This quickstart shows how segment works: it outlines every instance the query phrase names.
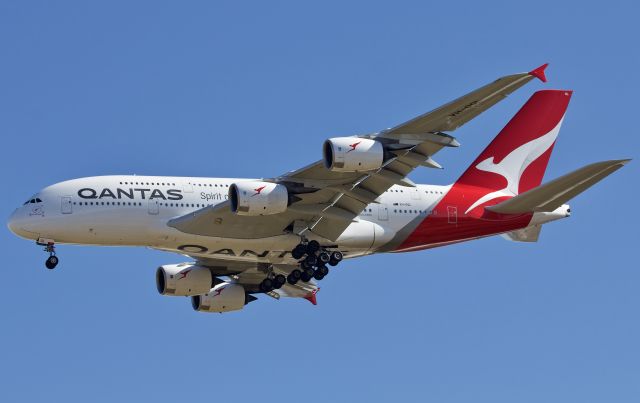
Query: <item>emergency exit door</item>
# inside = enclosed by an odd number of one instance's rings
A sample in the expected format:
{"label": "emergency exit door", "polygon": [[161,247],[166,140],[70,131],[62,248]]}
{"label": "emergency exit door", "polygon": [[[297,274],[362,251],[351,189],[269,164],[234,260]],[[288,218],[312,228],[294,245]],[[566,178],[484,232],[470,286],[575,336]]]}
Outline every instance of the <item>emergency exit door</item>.
{"label": "emergency exit door", "polygon": [[159,204],[158,200],[149,200],[148,205],[148,213],[152,215],[157,215],[159,212]]}
{"label": "emergency exit door", "polygon": [[378,204],[378,209],[379,217],[378,217],[380,221],[387,221],[389,213],[388,212],[388,208],[386,204]]}
{"label": "emergency exit door", "polygon": [[63,196],[61,199],[61,213],[64,214],[71,214],[72,212],[72,205],[71,196]]}

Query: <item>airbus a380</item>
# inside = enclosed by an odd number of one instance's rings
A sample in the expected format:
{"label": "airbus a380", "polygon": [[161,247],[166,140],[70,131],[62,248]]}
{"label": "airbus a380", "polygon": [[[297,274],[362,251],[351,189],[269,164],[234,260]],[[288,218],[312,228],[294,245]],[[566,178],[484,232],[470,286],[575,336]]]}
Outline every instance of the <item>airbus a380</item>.
{"label": "airbus a380", "polygon": [[543,224],[571,216],[566,202],[626,164],[629,160],[612,160],[594,163],[546,183],[541,183],[572,93],[567,90],[543,90],[535,93],[453,185],[417,185],[406,177],[417,167],[442,168],[433,158],[442,149],[460,146],[450,134],[536,77],[546,83],[545,65],[529,72],[506,76],[440,107],[397,126],[372,134],[326,139],[321,160],[303,168],[269,179],[229,179],[118,175],[80,178],[55,184],[41,190],[12,213],[7,226],[18,236],[38,242],[49,255],[45,266],[52,270],[59,263],[54,248],[59,244],[142,246],[183,254],[193,261],[160,266],[155,273],[159,294],[170,296],[190,296],[194,310],[205,312],[239,311],[259,294],[305,298],[315,304],[319,281],[344,259],[378,253],[417,251],[500,234],[513,241],[536,242]]}

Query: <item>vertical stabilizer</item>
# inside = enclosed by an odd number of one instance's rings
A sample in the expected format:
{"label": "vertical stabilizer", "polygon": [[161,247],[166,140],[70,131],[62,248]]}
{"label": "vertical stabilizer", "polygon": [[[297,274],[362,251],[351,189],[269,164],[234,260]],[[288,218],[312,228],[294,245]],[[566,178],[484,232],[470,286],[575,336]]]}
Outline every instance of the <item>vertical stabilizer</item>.
{"label": "vertical stabilizer", "polygon": [[573,91],[561,90],[544,90],[535,93],[517,113],[463,174],[456,183],[461,185],[483,188],[490,190],[468,207],[467,212],[491,200],[501,197],[511,197],[536,187],[541,183],[571,96]]}

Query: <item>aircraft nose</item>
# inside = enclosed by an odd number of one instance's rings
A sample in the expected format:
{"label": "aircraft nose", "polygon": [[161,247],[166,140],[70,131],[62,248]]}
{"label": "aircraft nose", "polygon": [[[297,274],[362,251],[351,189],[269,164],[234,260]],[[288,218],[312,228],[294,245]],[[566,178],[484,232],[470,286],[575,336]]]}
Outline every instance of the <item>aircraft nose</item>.
{"label": "aircraft nose", "polygon": [[11,215],[7,221],[7,225],[11,232],[15,233],[14,234],[24,238],[30,239],[32,234],[24,229],[26,220],[24,213],[21,209],[16,209]]}
{"label": "aircraft nose", "polygon": [[19,223],[19,212],[17,208],[11,215],[8,220],[7,225],[10,230],[16,235],[20,228]]}

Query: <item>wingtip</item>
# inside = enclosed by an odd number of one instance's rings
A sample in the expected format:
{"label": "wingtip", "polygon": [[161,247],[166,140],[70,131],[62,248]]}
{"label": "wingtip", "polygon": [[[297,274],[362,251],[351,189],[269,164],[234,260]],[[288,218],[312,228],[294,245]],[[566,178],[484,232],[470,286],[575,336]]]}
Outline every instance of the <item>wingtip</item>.
{"label": "wingtip", "polygon": [[534,69],[527,73],[530,75],[537,78],[543,82],[547,83],[547,77],[546,79],[545,71],[549,64],[550,63],[546,63]]}
{"label": "wingtip", "polygon": [[305,299],[312,303],[313,305],[317,305],[317,299],[316,295],[319,290],[319,288],[311,292],[303,298]]}

